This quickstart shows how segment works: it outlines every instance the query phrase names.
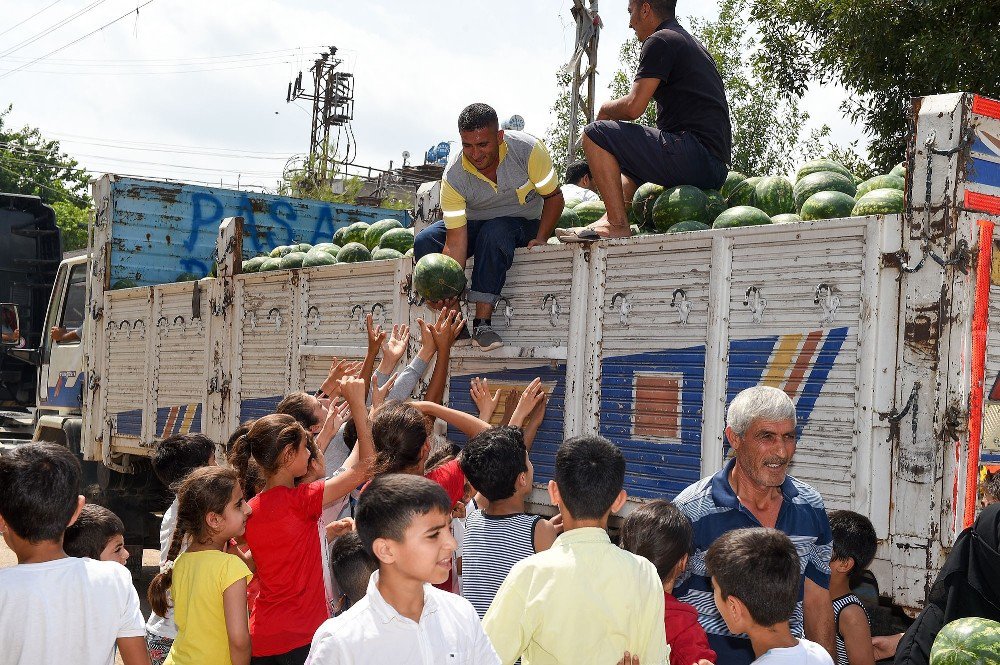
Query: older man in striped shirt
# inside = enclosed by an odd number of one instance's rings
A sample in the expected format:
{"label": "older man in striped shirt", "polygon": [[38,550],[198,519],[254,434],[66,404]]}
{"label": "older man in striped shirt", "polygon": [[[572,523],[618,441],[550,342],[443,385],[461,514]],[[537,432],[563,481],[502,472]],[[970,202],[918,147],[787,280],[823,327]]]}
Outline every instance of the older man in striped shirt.
{"label": "older man in striped shirt", "polygon": [[802,591],[790,625],[793,634],[821,644],[836,658],[833,609],[829,589],[832,535],[822,498],[811,486],[786,474],[796,448],[796,413],[791,399],[778,388],[756,386],[743,391],[734,398],[727,413],[726,434],[735,456],[717,473],[686,488],[674,501],[694,526],[694,552],[689,561],[687,575],[674,591],[677,599],[696,607],[712,648],[718,655],[718,663],[729,665],[750,664],[755,658],[748,636],[731,634],[713,599],[713,587],[705,566],[705,554],[711,544],[726,531],[748,527],[770,527],[785,532],[794,543],[800,559]]}

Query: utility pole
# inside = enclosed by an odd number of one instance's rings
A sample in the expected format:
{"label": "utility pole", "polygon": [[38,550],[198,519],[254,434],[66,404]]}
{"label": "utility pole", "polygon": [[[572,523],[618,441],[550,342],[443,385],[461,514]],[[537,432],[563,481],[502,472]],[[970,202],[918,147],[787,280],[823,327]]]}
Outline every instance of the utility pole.
{"label": "utility pole", "polygon": [[[570,127],[567,164],[575,161],[580,142],[581,129],[579,125],[579,114],[582,109],[587,123],[593,122],[595,116],[596,92],[597,54],[599,35],[602,25],[598,12],[598,0],[574,0],[574,5],[571,11],[576,21],[576,44],[574,54],[567,66],[572,72],[570,95]],[[581,91],[585,83],[587,89],[585,99]],[[584,56],[586,56],[586,66],[584,66]]]}
{"label": "utility pole", "polygon": [[317,185],[327,181],[335,155],[330,153],[330,128],[344,126],[353,119],[354,102],[353,91],[353,74],[335,69],[344,62],[336,57],[337,47],[331,46],[328,53],[321,54],[310,69],[313,76],[313,93],[307,94],[302,84],[303,75],[301,70],[294,81],[288,83],[287,103],[300,99],[307,99],[313,101],[309,156],[306,168]]}

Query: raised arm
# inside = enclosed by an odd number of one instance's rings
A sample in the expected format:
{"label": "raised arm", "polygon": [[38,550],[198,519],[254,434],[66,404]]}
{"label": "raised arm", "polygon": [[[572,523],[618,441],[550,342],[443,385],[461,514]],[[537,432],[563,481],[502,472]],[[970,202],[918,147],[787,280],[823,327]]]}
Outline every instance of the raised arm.
{"label": "raised arm", "polygon": [[490,425],[473,415],[432,402],[426,401],[415,401],[411,404],[427,416],[441,419],[458,429],[471,438],[486,430],[490,429]]}
{"label": "raised arm", "polygon": [[438,354],[438,358],[425,397],[427,401],[443,403],[444,393],[449,371],[451,349],[460,332],[465,325],[465,319],[463,314],[455,310],[442,310],[436,323],[432,328],[432,333]]}
{"label": "raised arm", "polygon": [[375,455],[374,446],[367,414],[365,399],[366,390],[364,380],[357,377],[344,377],[341,382],[341,391],[350,406],[352,418],[356,426],[358,437],[357,443],[344,465],[344,472],[329,478],[325,481],[323,504],[328,505],[338,500],[349,493],[368,478]]}
{"label": "raised arm", "polygon": [[373,325],[373,319],[371,313],[366,316],[366,327],[368,344],[365,358],[363,362],[360,374],[364,381],[365,389],[365,395],[368,395],[370,388],[370,382],[375,364],[375,360],[387,333],[381,329],[381,326]]}

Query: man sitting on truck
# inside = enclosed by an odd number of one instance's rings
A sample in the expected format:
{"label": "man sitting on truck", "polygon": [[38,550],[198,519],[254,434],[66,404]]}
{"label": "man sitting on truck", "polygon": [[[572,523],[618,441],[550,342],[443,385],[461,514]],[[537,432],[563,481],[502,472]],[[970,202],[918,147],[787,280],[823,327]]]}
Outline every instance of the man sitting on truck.
{"label": "man sitting on truck", "polygon": [[[503,346],[501,338],[491,327],[492,310],[501,293],[516,248],[544,245],[555,227],[565,204],[548,150],[541,141],[522,131],[500,130],[497,112],[487,104],[475,103],[465,108],[457,120],[463,151],[452,155],[443,173],[441,188],[441,207],[444,218],[419,232],[414,240],[414,255],[417,260],[430,253],[441,252],[453,258],[464,267],[470,252],[475,260],[468,300],[475,303],[472,340],[485,352]],[[429,304],[432,308],[455,307],[455,300]]]}
{"label": "man sitting on truck", "polygon": [[[596,120],[584,129],[583,146],[593,179],[605,203],[607,215],[583,230],[558,230],[558,236],[565,242],[586,242],[607,238],[627,237],[631,234],[625,206],[632,198],[639,185],[650,182],[664,186],[691,185],[702,188],[719,188],[725,182],[731,157],[731,123],[724,85],[716,65],[706,48],[680,25],[675,18],[676,0],[628,0],[630,26],[643,44],[634,83],[628,96],[602,104]],[[651,99],[656,101],[656,127],[648,127],[631,122],[643,114]]]}
{"label": "man sitting on truck", "polygon": [[832,533],[821,495],[809,485],[786,474],[796,448],[796,411],[791,399],[781,390],[766,386],[756,386],[742,391],[733,399],[726,416],[726,436],[735,454],[718,473],[698,481],[681,492],[673,502],[691,521],[694,528],[694,551],[688,567],[688,577],[681,582],[674,594],[679,600],[699,608],[699,620],[720,663],[728,665],[748,665],[756,659],[750,640],[730,633],[713,600],[713,587],[705,565],[705,554],[717,537],[730,530],[763,526],[783,531],[793,540],[802,564],[802,590],[790,626],[793,635],[821,644],[836,659],[834,616],[829,588],[831,571]]}

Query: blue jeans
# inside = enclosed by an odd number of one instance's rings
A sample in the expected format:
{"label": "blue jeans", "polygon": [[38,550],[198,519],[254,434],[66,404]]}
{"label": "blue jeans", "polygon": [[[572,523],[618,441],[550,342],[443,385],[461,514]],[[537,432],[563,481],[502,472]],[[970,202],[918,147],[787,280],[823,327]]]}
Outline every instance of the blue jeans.
{"label": "blue jeans", "polygon": [[[506,279],[506,274],[513,262],[515,248],[524,248],[537,235],[540,221],[513,217],[499,217],[491,220],[468,220],[468,255],[474,258],[471,288],[468,293],[468,301],[473,302],[485,302],[493,305],[499,298]],[[432,253],[440,253],[444,247],[446,236],[446,228],[443,221],[438,221],[419,232],[414,239],[414,256],[418,261],[422,256]]]}

